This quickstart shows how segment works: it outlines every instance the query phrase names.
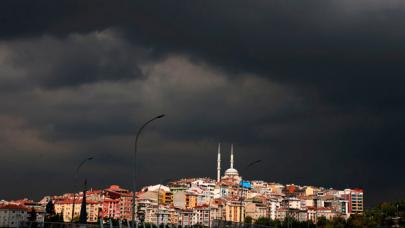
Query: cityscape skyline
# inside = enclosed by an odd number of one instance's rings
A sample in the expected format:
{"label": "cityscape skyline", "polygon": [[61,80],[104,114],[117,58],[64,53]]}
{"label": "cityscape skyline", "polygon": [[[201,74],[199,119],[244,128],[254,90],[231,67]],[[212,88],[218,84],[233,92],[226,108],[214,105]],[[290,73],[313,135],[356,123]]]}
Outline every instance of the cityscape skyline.
{"label": "cityscape skyline", "polygon": [[[180,180],[195,179],[195,180],[202,179],[208,179],[212,181],[216,180],[218,182],[222,181],[224,177],[236,177],[239,182],[245,181],[249,182],[262,181],[275,184],[281,184],[280,182],[274,181],[261,180],[253,178],[254,179],[241,179],[244,177],[238,173],[240,172],[234,166],[234,150],[233,143],[230,144],[230,151],[227,154],[223,149],[221,150],[221,145],[223,147],[225,143],[218,143],[217,158],[217,165],[216,169],[217,171],[216,178],[210,177],[209,176],[191,177],[184,176],[179,178],[171,178],[161,179],[159,184],[166,184],[177,181],[176,179]],[[87,183],[89,179],[88,177],[76,177],[73,183],[77,189],[71,192],[80,192],[81,185],[81,181],[85,181]],[[306,184],[285,183],[286,186],[293,185],[307,187],[307,186],[312,187],[316,185]],[[80,163],[77,171],[89,160],[93,160],[95,157],[89,157]],[[17,200],[30,199],[32,198],[28,195],[22,198],[12,199],[0,198],[0,200]],[[229,167],[224,171],[224,175],[222,175],[221,169],[223,163],[229,163]],[[221,154],[229,155],[229,162],[221,160]],[[255,160],[254,163],[250,162],[246,163],[247,167],[258,162],[261,162],[261,160]],[[113,183],[105,186],[98,186],[100,188],[111,186],[120,186]],[[324,186],[319,186],[320,188],[325,189],[336,189],[330,186],[325,188]],[[141,189],[145,188],[145,186],[137,187],[137,191]],[[89,189],[97,188],[97,186],[92,186],[88,186]],[[355,186],[355,189],[359,189],[359,186]],[[55,194],[44,194],[51,196]],[[33,200],[39,200],[38,198]],[[245,166],[245,171],[247,170]],[[163,180],[167,183],[161,181]],[[42,196],[40,199],[44,198]]]}
{"label": "cityscape skyline", "polygon": [[[360,188],[365,190],[367,208],[383,202],[395,202],[405,198],[405,173],[402,169],[405,159],[405,142],[402,138],[405,132],[405,92],[403,88],[405,67],[405,30],[401,29],[405,20],[405,1],[397,0],[305,0],[301,1],[267,0],[200,1],[86,0],[3,0],[0,6],[0,198],[15,199],[27,197],[37,199],[49,193],[60,194],[77,190],[76,176],[88,178],[88,186],[107,186],[115,184],[127,189],[155,184],[167,178],[194,177],[210,177],[218,180],[217,156],[218,142],[222,143],[223,156],[221,175],[228,167],[228,154],[233,143],[235,156],[234,167],[243,178],[342,189]],[[137,141],[136,167],[133,162],[138,131],[149,120],[163,114],[167,116],[147,125]],[[253,167],[246,169],[250,162],[262,161]],[[89,158],[84,165],[77,168],[82,161]],[[232,168],[229,174],[237,174]]]}
{"label": "cityscape skyline", "polygon": [[[221,172],[221,168],[225,164],[229,164],[229,168],[225,170],[224,174],[227,175],[227,171],[231,176],[238,176],[243,177],[239,173],[234,167],[234,143],[218,143],[217,154],[216,171],[216,178],[210,176],[204,175],[197,177],[190,176],[186,176],[166,178],[160,178],[160,181],[164,180],[185,179],[189,179],[208,178],[212,180],[221,180],[222,177]],[[32,199],[37,200],[41,199],[45,195],[54,195],[50,193],[45,192],[37,197],[33,197],[28,194],[12,198],[0,198],[0,200]],[[283,185],[287,185],[308,186],[318,186],[325,189],[339,189],[334,186],[328,185],[320,185],[308,183],[296,183],[290,182]],[[86,178],[81,178],[84,180],[78,180],[76,176],[72,181],[72,185],[77,189],[70,192],[80,192],[81,181],[87,180],[85,182],[91,181],[91,177],[86,176]],[[266,180],[258,178],[249,178],[245,181],[264,181],[270,183],[281,184],[281,182],[274,180]],[[111,186],[117,184],[114,182],[110,183],[104,183],[104,185],[94,185],[90,188],[100,188]],[[229,155],[229,161],[221,160],[221,154]],[[90,157],[82,161],[79,165],[80,168],[84,164],[86,160],[92,160],[96,157]],[[143,186],[137,188],[137,190],[141,189],[145,186],[152,185],[157,182],[150,181],[149,183]],[[245,162],[245,166],[250,165],[251,162],[257,161],[252,159],[248,162]],[[131,189],[130,184],[124,185],[121,185],[128,189]],[[224,147],[228,146],[229,152],[224,152]],[[62,191],[54,193],[57,195],[63,193],[67,193],[62,190]],[[357,188],[361,188],[363,187],[354,185]],[[367,201],[364,205],[367,207]],[[260,170],[261,166],[256,169]],[[265,163],[261,164],[261,165],[265,166]],[[346,188],[350,187],[347,184]],[[248,171],[246,168],[244,171]],[[131,178],[129,176],[125,178]],[[119,186],[120,184],[116,185]]]}
{"label": "cityscape skyline", "polygon": [[[39,223],[53,221],[69,223],[76,221],[80,218],[80,223],[112,223],[112,220],[129,225],[129,221],[135,220],[140,223],[153,224],[171,224],[184,226],[195,225],[201,225],[205,227],[218,226],[218,222],[224,221],[235,223],[255,223],[267,218],[273,221],[282,221],[288,224],[293,221],[315,224],[324,219],[334,222],[337,218],[347,222],[353,216],[363,216],[364,210],[364,190],[358,188],[341,190],[312,186],[303,186],[291,184],[283,184],[258,180],[248,180],[240,175],[234,164],[234,148],[232,143],[229,155],[229,168],[221,173],[221,144],[218,144],[217,159],[217,178],[198,177],[166,180],[161,180],[158,185],[143,186],[136,192],[114,185],[100,189],[88,188],[86,178],[81,192],[65,193],[58,195],[46,195],[36,202],[26,198],[8,201],[0,200],[0,226],[16,227],[20,224],[34,220]],[[94,160],[90,157],[79,164],[77,171],[88,161]],[[259,159],[245,166],[248,168],[260,163]],[[136,208],[135,214],[131,208]]]}

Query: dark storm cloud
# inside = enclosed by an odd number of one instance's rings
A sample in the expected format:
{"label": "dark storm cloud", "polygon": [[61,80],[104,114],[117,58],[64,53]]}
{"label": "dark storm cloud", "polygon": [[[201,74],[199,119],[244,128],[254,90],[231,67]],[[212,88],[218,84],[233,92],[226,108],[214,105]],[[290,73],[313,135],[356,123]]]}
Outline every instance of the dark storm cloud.
{"label": "dark storm cloud", "polygon": [[[145,137],[139,165],[148,176],[142,176],[142,183],[153,183],[153,176],[158,175],[150,166],[169,168],[172,175],[183,176],[182,170],[176,169],[178,164],[195,157],[204,158],[211,157],[211,146],[215,144],[218,138],[245,141],[251,141],[255,134],[254,130],[242,130],[237,128],[249,129],[250,125],[271,114],[270,107],[274,109],[288,109],[287,106],[294,107],[297,98],[285,88],[267,81],[254,75],[247,75],[238,80],[230,80],[222,72],[205,65],[195,65],[186,58],[173,56],[164,61],[142,66],[145,73],[145,80],[102,82],[83,85],[78,87],[40,88],[19,95],[13,94],[12,102],[8,101],[12,96],[1,97],[2,113],[5,113],[4,124],[11,120],[18,122],[0,132],[0,137],[4,142],[7,160],[15,164],[26,164],[25,159],[20,161],[21,157],[39,160],[38,167],[45,163],[49,171],[56,169],[68,184],[71,169],[80,157],[96,154],[98,166],[92,168],[91,175],[94,182],[99,185],[114,181],[127,185],[124,171],[130,173],[128,160],[130,156],[130,146],[137,126],[151,115],[164,112],[170,116],[170,121],[162,121],[157,127],[151,126]],[[192,171],[197,175],[210,175],[205,171],[195,167],[195,163],[190,161],[188,165],[181,166]],[[112,173],[100,176],[107,167],[124,175],[120,177],[109,177]],[[155,156],[159,156],[175,166],[165,167],[157,163]],[[53,186],[51,191],[61,192],[67,185]],[[18,176],[22,180],[26,172],[19,171]],[[42,179],[41,175],[35,172],[35,178]],[[261,109],[260,113],[250,111]],[[251,121],[241,121],[242,117]],[[201,151],[201,147],[210,148]],[[213,111],[207,111],[209,106]],[[250,131],[253,136],[247,136]]]}
{"label": "dark storm cloud", "polygon": [[[29,37],[48,34],[64,37],[72,33],[83,33],[113,27],[121,29],[129,38],[131,42],[150,48],[151,52],[157,55],[172,53],[184,53],[226,68],[232,72],[254,72],[271,79],[317,90],[330,102],[359,105],[369,103],[370,92],[374,92],[372,103],[386,104],[385,100],[389,99],[391,105],[403,102],[404,95],[398,87],[402,82],[403,62],[405,32],[400,28],[401,22],[405,20],[404,3],[400,1],[389,1],[383,3],[379,1],[304,1],[300,2],[278,1],[222,1],[218,2],[196,1],[190,2],[144,1],[58,1],[58,3],[45,1],[12,1],[3,3],[2,37],[6,39],[16,37]],[[73,62],[66,73],[66,77],[48,83],[52,84],[65,83],[63,79],[68,77],[72,84],[79,83],[71,75],[77,72],[86,73],[88,78],[77,75],[83,80],[92,80],[92,75],[98,75],[102,72],[112,72],[121,75],[125,69],[101,69],[94,71],[85,60],[78,63]],[[383,76],[386,86],[381,90],[380,85]]]}
{"label": "dark storm cloud", "polygon": [[[264,167],[246,175],[283,182],[298,181],[304,184],[317,184],[335,187],[364,186],[372,204],[379,200],[404,197],[401,193],[405,186],[397,181],[404,178],[400,171],[405,144],[400,140],[405,128],[403,120],[405,95],[402,86],[404,82],[405,31],[401,29],[405,16],[405,4],[401,1],[250,1],[43,1],[1,1],[0,6],[0,55],[1,121],[5,127],[0,131],[0,139],[8,153],[1,157],[18,164],[18,156],[33,159],[33,154],[58,154],[66,160],[65,165],[49,164],[49,171],[58,168],[58,174],[67,178],[69,171],[68,163],[73,167],[77,159],[91,153],[98,153],[99,160],[90,172],[98,184],[110,183],[104,179],[126,184],[125,173],[129,173],[128,152],[136,126],[156,113],[168,113],[167,119],[151,127],[144,139],[144,152],[140,156],[144,183],[156,182],[162,174],[150,167],[159,167],[174,176],[182,176],[187,169],[191,175],[213,175],[215,155],[215,143],[219,141],[236,142],[238,150],[238,167],[243,166],[243,161],[258,157],[266,161]],[[105,170],[109,168],[122,175],[118,178]],[[165,164],[161,164],[155,154],[166,160]],[[22,181],[27,171],[18,171]],[[61,191],[67,186],[59,186],[54,191]],[[206,169],[198,161],[207,161]]]}
{"label": "dark storm cloud", "polygon": [[[0,42],[0,46],[4,54],[3,68],[2,73],[10,77],[2,77],[3,83],[2,87],[7,87],[12,84],[17,87],[21,87],[20,83],[23,82],[30,87],[34,85],[51,88],[52,87],[75,86],[94,82],[103,81],[129,80],[142,77],[142,73],[138,66],[140,58],[145,55],[145,51],[133,47],[122,41],[118,42],[119,37],[111,35],[112,31],[105,31],[102,33],[95,32],[86,36],[72,35],[60,40],[45,36],[28,40],[22,40],[6,42]],[[24,78],[25,82],[20,79]]]}

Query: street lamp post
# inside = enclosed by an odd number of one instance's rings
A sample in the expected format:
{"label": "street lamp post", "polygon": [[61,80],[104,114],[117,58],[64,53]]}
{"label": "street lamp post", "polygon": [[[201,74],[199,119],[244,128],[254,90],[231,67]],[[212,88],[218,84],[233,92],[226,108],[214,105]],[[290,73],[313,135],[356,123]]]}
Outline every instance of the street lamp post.
{"label": "street lamp post", "polygon": [[[241,175],[240,191],[241,192],[240,195],[240,209],[239,222],[242,223],[242,213],[243,197],[243,182],[244,184],[243,179]],[[258,160],[251,162],[245,167],[244,171],[246,171],[251,167],[261,162],[263,160]]]}
{"label": "street lamp post", "polygon": [[[80,162],[76,169],[75,173],[74,188],[75,189],[78,176],[79,171],[80,169],[86,162],[94,159],[94,157],[89,157]],[[73,192],[73,200],[72,211],[71,222],[73,223],[74,216],[75,202],[75,192]]]}
{"label": "street lamp post", "polygon": [[133,173],[132,177],[133,186],[132,205],[132,228],[136,227],[135,226],[135,217],[136,209],[135,211],[136,204],[135,199],[136,201],[136,195],[135,197],[136,189],[136,164],[137,146],[139,137],[142,132],[142,131],[148,124],[157,119],[159,119],[165,116],[166,115],[162,114],[151,119],[146,122],[138,129],[135,139],[134,147],[133,166]]}

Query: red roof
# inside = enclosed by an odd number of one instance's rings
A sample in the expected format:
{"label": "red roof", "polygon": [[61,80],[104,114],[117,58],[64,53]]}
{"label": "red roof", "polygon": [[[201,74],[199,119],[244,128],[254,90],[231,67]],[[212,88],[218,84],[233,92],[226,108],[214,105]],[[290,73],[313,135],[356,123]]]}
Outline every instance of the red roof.
{"label": "red roof", "polygon": [[104,190],[119,192],[125,192],[129,191],[129,190],[121,188],[119,185],[112,185],[108,188]]}
{"label": "red roof", "polygon": [[4,209],[19,210],[28,211],[28,208],[24,206],[20,205],[12,204],[8,204],[4,205],[0,205],[0,209]]}
{"label": "red roof", "polygon": [[30,204],[35,203],[31,200],[25,199],[18,199],[20,200],[16,200],[10,201],[15,203],[18,204]]}
{"label": "red roof", "polygon": [[102,193],[102,190],[90,190],[92,191],[87,191],[87,195],[99,194]]}

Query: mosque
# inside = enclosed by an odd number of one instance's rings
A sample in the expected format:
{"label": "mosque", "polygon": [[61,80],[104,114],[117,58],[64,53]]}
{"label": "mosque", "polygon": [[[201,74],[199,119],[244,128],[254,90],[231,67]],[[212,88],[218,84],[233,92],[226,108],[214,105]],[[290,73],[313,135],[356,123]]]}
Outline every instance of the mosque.
{"label": "mosque", "polygon": [[225,180],[235,182],[240,182],[241,180],[241,176],[240,178],[239,173],[234,167],[234,157],[233,144],[231,144],[230,164],[230,168],[229,168],[225,171],[224,176],[221,177],[221,144],[219,144],[218,147],[217,167],[217,182],[222,182],[220,181]]}

